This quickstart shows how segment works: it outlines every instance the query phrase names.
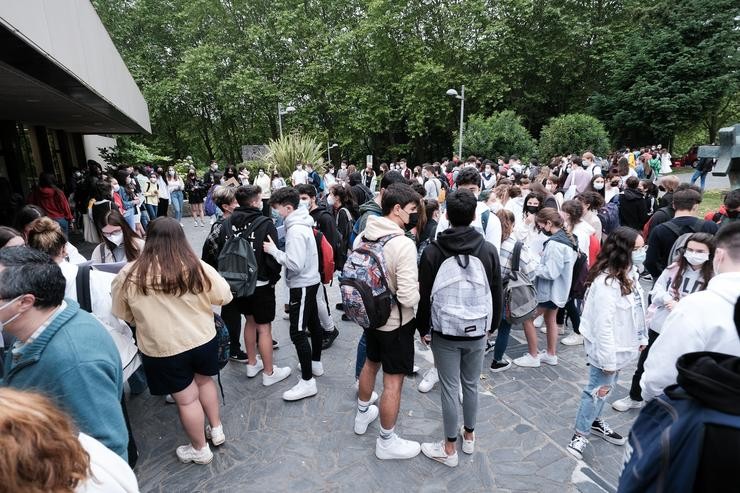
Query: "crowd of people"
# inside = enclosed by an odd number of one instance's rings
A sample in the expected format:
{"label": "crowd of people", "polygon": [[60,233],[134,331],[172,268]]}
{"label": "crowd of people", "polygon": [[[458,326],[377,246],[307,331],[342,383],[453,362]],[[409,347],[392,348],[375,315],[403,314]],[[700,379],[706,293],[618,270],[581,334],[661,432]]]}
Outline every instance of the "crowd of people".
{"label": "crowd of people", "polygon": [[[629,440],[606,422],[603,410],[621,371],[638,361],[628,396],[611,403],[616,411],[644,408],[655,415],[660,404],[679,398],[676,383],[690,394],[702,391],[703,379],[688,386],[682,360],[694,375],[721,369],[736,380],[740,341],[735,325],[740,283],[740,189],[728,192],[721,209],[697,218],[703,192],[670,176],[670,154],[648,149],[637,153],[626,150],[602,160],[591,153],[556,157],[546,165],[512,156],[494,161],[471,156],[410,167],[405,159],[359,171],[345,161],[321,175],[311,163],[297,164],[287,184],[280,175],[261,168],[251,181],[248,172],[213,162],[201,179],[193,168],[182,179],[173,168],[104,170],[93,164],[75,188],[71,206],[50,175],[43,175],[12,227],[0,227],[0,325],[5,347],[0,404],[3,449],[14,461],[0,460],[1,475],[22,491],[138,491],[132,468],[138,453],[127,414],[124,382],[134,394],[145,389],[174,403],[188,441],[174,451],[179,461],[206,464],[214,460],[211,448],[227,442],[229,425],[221,420],[216,376],[228,360],[244,364],[246,376],[270,387],[291,377],[292,368],[275,365],[272,327],[280,299],[299,364],[297,379],[281,393],[284,401],[298,401],[321,393],[322,357],[339,335],[334,315],[361,326],[355,359],[356,412],[353,432],[362,436],[377,419],[376,458],[407,459],[422,454],[449,467],[458,466],[458,437],[464,454],[475,453],[479,379],[485,355],[492,352],[490,372],[558,364],[558,345],[582,346],[587,376],[567,450],[581,460],[592,435],[621,446]],[[439,382],[444,436],[422,444],[399,436],[396,431],[405,376],[417,372],[414,357],[416,342],[431,348],[434,364],[417,385],[420,392],[430,392]],[[622,485],[649,484],[644,467],[650,453],[663,453],[645,446],[650,426],[634,428]],[[187,197],[195,227],[205,227],[204,214],[214,217],[200,255],[189,245],[182,226],[183,201]],[[695,485],[711,484],[710,472],[730,470],[732,461],[705,446]],[[89,263],[67,239],[73,224],[82,225],[96,245]],[[513,361],[506,354],[513,325],[522,325],[528,349]],[[733,409],[701,401],[703,406],[732,417]],[[740,423],[727,417],[722,423],[738,433]],[[537,328],[546,334],[544,350],[539,349]],[[329,302],[331,290],[343,300],[333,307]],[[377,374],[382,371],[382,392],[376,392]],[[60,460],[61,449],[76,460]],[[702,366],[690,357],[703,353]]]}

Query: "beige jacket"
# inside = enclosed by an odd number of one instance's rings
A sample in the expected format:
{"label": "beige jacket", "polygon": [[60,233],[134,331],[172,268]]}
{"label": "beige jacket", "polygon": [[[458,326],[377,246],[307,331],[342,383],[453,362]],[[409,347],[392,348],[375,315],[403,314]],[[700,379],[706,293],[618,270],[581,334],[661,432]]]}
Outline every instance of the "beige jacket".
{"label": "beige jacket", "polygon": [[124,289],[124,280],[134,264],[130,263],[123,268],[113,281],[111,294],[113,299],[112,313],[117,317],[136,325],[137,344],[142,353],[151,357],[165,357],[179,354],[207,343],[216,335],[212,305],[223,305],[231,302],[232,296],[228,283],[209,265],[201,261],[201,265],[211,283],[211,289],[198,294],[188,293],[181,296],[177,296],[149,291],[147,295],[142,295],[131,283]]}
{"label": "beige jacket", "polygon": [[391,331],[399,328],[401,323],[406,324],[414,318],[414,310],[420,299],[418,283],[417,252],[414,241],[405,236],[404,232],[400,227],[390,220],[380,216],[370,216],[367,220],[366,228],[358,237],[355,242],[355,248],[364,238],[374,240],[390,234],[396,234],[400,235],[386,242],[383,250],[388,276],[388,284],[401,306],[402,322],[399,316],[399,311],[397,307],[392,308],[387,324],[376,330]]}

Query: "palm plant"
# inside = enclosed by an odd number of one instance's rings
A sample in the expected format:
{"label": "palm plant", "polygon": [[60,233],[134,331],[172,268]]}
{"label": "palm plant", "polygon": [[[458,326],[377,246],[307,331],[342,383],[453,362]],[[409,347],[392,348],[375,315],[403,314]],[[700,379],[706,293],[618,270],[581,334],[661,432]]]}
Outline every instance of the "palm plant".
{"label": "palm plant", "polygon": [[270,141],[267,146],[268,150],[264,158],[271,173],[275,168],[284,177],[290,176],[295,167],[296,163],[311,163],[319,174],[323,174],[324,170],[324,146],[322,142],[312,137],[295,133],[291,133]]}

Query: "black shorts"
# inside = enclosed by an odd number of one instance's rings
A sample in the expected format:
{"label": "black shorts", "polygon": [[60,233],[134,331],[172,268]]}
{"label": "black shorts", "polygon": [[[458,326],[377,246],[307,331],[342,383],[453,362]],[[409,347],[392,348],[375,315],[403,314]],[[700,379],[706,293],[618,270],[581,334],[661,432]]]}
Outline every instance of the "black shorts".
{"label": "black shorts", "polygon": [[366,330],[367,346],[367,359],[374,362],[380,362],[384,373],[391,374],[403,374],[407,375],[413,373],[414,355],[414,334],[416,326],[415,319],[397,329],[392,331]]}
{"label": "black shorts", "polygon": [[232,302],[241,314],[245,316],[249,315],[253,316],[257,324],[267,324],[272,322],[275,317],[276,306],[275,287],[268,284],[263,286],[258,286],[250,297],[238,298]]}
{"label": "black shorts", "polygon": [[217,338],[214,333],[214,338],[205,344],[176,355],[164,357],[152,357],[142,354],[142,361],[150,392],[153,395],[161,395],[172,394],[184,390],[193,380],[196,373],[201,375],[210,376],[219,374],[218,349]]}

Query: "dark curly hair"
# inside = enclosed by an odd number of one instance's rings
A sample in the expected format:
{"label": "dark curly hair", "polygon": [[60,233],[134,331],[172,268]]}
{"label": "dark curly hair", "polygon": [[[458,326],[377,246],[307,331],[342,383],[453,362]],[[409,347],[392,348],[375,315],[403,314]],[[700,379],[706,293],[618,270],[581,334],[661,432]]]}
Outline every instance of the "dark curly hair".
{"label": "dark curly hair", "polygon": [[632,253],[636,240],[641,235],[638,231],[629,227],[623,226],[613,231],[606,239],[593,265],[589,271],[586,282],[586,287],[590,286],[597,277],[603,273],[607,273],[607,279],[615,279],[619,282],[622,295],[625,296],[629,294],[633,291],[633,284],[628,274],[632,266]]}

